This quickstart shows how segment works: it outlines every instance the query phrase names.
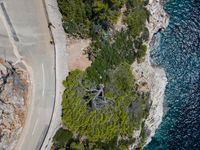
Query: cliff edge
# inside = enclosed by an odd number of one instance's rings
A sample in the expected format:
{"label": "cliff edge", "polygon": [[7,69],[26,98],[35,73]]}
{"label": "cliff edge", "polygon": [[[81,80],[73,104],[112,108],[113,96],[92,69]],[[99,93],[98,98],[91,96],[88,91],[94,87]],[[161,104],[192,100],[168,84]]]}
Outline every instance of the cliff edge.
{"label": "cliff edge", "polygon": [[[134,74],[135,74],[138,84],[142,87],[142,83],[146,82],[147,84],[145,88],[149,90],[150,92],[151,106],[148,117],[145,121],[144,129],[146,130],[147,134],[146,144],[148,144],[151,140],[151,139],[154,135],[156,130],[159,126],[162,120],[163,114],[164,93],[167,82],[165,71],[157,66],[153,66],[150,61],[151,60],[150,55],[150,51],[153,46],[154,42],[153,39],[154,41],[153,35],[159,31],[167,27],[169,21],[169,17],[165,11],[164,10],[160,0],[150,0],[148,5],[146,7],[150,14],[150,16],[149,20],[146,24],[150,34],[149,37],[147,54],[145,58],[144,62],[140,63],[135,62],[132,66]],[[136,148],[137,146],[137,142],[136,144],[131,148]],[[135,138],[138,139],[138,143],[139,143],[140,139],[139,137]],[[139,133],[138,136],[140,135]]]}

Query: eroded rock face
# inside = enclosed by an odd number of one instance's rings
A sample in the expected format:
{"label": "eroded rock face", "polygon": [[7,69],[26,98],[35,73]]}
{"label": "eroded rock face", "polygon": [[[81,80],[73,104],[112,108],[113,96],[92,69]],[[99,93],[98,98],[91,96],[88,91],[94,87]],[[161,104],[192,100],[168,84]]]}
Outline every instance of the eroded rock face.
{"label": "eroded rock face", "polygon": [[[155,42],[153,39],[153,35],[160,30],[161,30],[167,27],[169,21],[169,17],[167,13],[165,11],[161,3],[162,0],[149,0],[149,4],[146,7],[150,14],[149,20],[146,25],[148,29],[150,34],[149,37],[148,45],[148,49],[144,62],[140,63],[135,62],[132,66],[133,70],[137,83],[139,86],[139,90],[144,91],[150,91],[150,98],[152,103],[150,108],[149,115],[145,121],[145,123],[144,127],[147,133],[147,137],[145,145],[149,143],[154,135],[156,130],[159,126],[162,120],[163,114],[164,93],[166,84],[167,84],[167,80],[165,72],[163,69],[156,66],[152,66],[151,61],[150,54],[150,50],[152,46],[153,46]],[[138,146],[140,142],[140,135],[141,129],[137,131],[135,131],[134,137],[136,138],[136,142],[132,145],[131,149],[137,149]],[[143,83],[148,83],[146,84]]]}
{"label": "eroded rock face", "polygon": [[12,149],[15,145],[20,134],[25,120],[26,112],[26,102],[28,90],[28,86],[27,82],[28,78],[26,72],[18,67],[14,67],[12,64],[1,59],[0,60],[0,150],[5,150]]}

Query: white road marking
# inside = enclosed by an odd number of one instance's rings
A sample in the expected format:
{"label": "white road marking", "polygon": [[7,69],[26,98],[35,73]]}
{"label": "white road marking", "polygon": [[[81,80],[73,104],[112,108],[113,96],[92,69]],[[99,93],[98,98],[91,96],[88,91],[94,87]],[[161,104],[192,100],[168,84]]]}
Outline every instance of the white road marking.
{"label": "white road marking", "polygon": [[32,133],[32,136],[34,134],[36,127],[38,123],[38,119],[37,119],[34,126]]}
{"label": "white road marking", "polygon": [[45,76],[44,69],[44,65],[42,63],[42,70],[43,80],[42,78],[43,82],[43,87],[42,96],[44,96],[45,86]]}

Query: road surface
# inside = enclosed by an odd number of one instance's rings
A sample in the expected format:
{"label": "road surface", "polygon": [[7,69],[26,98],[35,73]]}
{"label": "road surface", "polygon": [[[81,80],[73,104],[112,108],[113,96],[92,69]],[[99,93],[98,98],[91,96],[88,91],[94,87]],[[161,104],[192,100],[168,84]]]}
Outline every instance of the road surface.
{"label": "road surface", "polygon": [[[48,25],[43,6],[42,0],[1,0],[0,3],[0,47],[4,48],[0,50],[0,54],[9,59],[13,61],[22,61],[26,63],[29,69],[31,76],[32,89],[31,92],[31,98],[29,101],[29,110],[27,118],[23,132],[16,147],[17,150],[37,150],[41,145],[49,125],[53,110],[55,97],[55,57],[54,46],[50,44],[51,37],[49,32]],[[5,45],[3,44],[8,43]]]}

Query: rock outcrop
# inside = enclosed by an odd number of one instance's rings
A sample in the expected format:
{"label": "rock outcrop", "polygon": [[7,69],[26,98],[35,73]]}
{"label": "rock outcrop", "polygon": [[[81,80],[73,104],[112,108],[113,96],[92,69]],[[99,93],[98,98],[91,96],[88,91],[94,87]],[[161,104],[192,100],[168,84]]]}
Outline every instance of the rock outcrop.
{"label": "rock outcrop", "polygon": [[6,150],[13,149],[22,130],[23,125],[25,121],[26,113],[26,102],[28,90],[28,76],[25,70],[18,67],[14,67],[11,63],[0,59],[0,150]]}
{"label": "rock outcrop", "polygon": [[[146,7],[150,14],[149,23],[148,21],[146,25],[148,29],[150,34],[149,38],[147,55],[146,56],[144,62],[140,63],[135,62],[132,66],[136,79],[137,83],[141,89],[142,90],[146,90],[150,91],[151,105],[150,112],[149,110],[149,115],[145,121],[145,123],[144,127],[147,133],[147,135],[146,144],[150,142],[152,137],[153,136],[154,136],[156,130],[160,124],[162,120],[163,114],[163,104],[165,87],[167,83],[167,79],[165,73],[163,69],[156,66],[152,66],[150,59],[150,50],[152,45],[154,39],[153,37],[154,33],[155,33],[162,29],[166,28],[168,24],[169,18],[165,11],[164,10],[160,0],[149,0],[149,4]],[[136,138],[137,142],[132,145],[131,149],[136,149],[138,145],[140,142],[140,134],[137,134]],[[143,83],[147,83],[144,88]],[[136,132],[141,132],[141,129]]]}

